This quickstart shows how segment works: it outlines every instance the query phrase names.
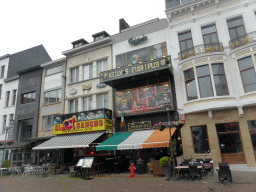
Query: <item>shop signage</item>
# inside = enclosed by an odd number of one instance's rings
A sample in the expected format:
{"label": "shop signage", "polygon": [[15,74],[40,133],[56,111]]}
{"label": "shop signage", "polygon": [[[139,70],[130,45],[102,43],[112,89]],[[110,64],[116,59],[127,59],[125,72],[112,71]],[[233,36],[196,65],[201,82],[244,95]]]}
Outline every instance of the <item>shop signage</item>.
{"label": "shop signage", "polygon": [[106,87],[106,84],[104,83],[100,83],[95,86],[98,88],[102,88]]}
{"label": "shop signage", "polygon": [[128,130],[143,129],[147,129],[152,128],[151,123],[151,121],[144,121],[140,122],[128,123]]}
{"label": "shop signage", "polygon": [[142,37],[132,38],[129,39],[128,42],[130,45],[137,45],[146,41],[147,40],[147,36],[145,36],[143,35]]}
{"label": "shop signage", "polygon": [[91,131],[95,131],[112,130],[113,125],[112,120],[112,111],[108,109],[102,108],[104,109],[99,109],[95,110],[85,111],[77,113],[66,114],[62,115],[56,115],[54,116],[54,120],[53,133],[56,134],[63,134],[74,133]]}
{"label": "shop signage", "polygon": [[[103,83],[106,81],[123,78],[125,77],[134,76],[139,74],[148,73],[146,72],[156,71],[162,69],[169,68],[172,66],[171,61],[171,57],[169,56],[165,58],[163,58],[157,59],[153,61],[150,61],[139,64],[131,65],[126,66],[119,69],[116,69],[108,71],[102,72],[100,78],[101,83]],[[166,61],[169,61],[167,65]]]}
{"label": "shop signage", "polygon": [[70,90],[70,95],[73,95],[77,93],[77,89],[73,88],[71,89]]}

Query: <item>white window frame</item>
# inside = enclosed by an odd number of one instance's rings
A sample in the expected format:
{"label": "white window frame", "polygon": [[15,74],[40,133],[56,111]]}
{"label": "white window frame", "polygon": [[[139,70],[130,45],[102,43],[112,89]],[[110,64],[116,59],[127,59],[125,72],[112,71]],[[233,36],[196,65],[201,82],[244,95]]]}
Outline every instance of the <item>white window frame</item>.
{"label": "white window frame", "polygon": [[99,74],[103,71],[109,70],[108,69],[108,59],[103,59],[105,60],[98,61],[97,64],[97,77],[101,76]]}
{"label": "white window frame", "polygon": [[[93,109],[93,105],[92,100],[93,102],[93,96],[87,96],[89,97],[84,97],[83,100],[83,111],[93,110],[91,109]],[[85,104],[85,100],[86,102],[86,107]],[[91,98],[91,102],[90,100]]]}
{"label": "white window frame", "polygon": [[[88,80],[93,78],[93,65],[91,62],[90,64],[84,65],[83,68],[83,80]],[[90,70],[91,68],[91,72],[90,74]]]}
{"label": "white window frame", "polygon": [[[46,116],[43,116],[42,122],[43,124],[43,130],[49,130],[53,129],[54,115],[50,115]],[[49,117],[53,118],[52,119],[52,122],[51,127],[48,127],[48,122],[49,124],[48,120],[49,122]]]}
{"label": "white window frame", "polygon": [[[72,113],[78,112],[78,99],[72,99],[74,100],[69,100],[69,112]],[[71,105],[72,104],[73,101],[74,103],[73,110]],[[76,106],[77,104],[77,108]]]}
{"label": "white window frame", "polygon": [[5,107],[8,107],[9,106],[10,98],[10,93],[11,95],[10,91],[6,91],[6,98],[5,103]]}
{"label": "white window frame", "polygon": [[[46,74],[45,76],[47,76],[58,73],[63,72],[63,65],[58,65],[60,66],[56,66],[51,68],[46,69],[45,75]],[[51,70],[53,71],[48,74],[48,71],[52,71]]]}
{"label": "white window frame", "polygon": [[[79,67],[74,68],[70,69],[70,83],[74,83],[79,82]],[[72,71],[75,70],[75,76],[73,79]]]}
{"label": "white window frame", "polygon": [[[97,109],[104,108],[108,108],[109,99],[108,98],[108,93],[104,93],[102,94],[98,94],[97,97],[97,105],[96,103]],[[101,100],[102,98],[102,104],[103,106],[102,107],[98,107],[99,103],[99,96],[102,96]],[[105,96],[107,99],[107,106],[105,106]]]}

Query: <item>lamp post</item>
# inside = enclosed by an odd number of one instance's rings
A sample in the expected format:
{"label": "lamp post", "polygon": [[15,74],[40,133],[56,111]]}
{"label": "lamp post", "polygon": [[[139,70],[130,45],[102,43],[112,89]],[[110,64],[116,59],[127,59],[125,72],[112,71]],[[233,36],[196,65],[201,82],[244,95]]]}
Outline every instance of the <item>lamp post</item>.
{"label": "lamp post", "polygon": [[6,144],[7,134],[9,130],[9,127],[6,127],[5,130],[6,131],[5,134],[5,139],[3,152],[2,161],[2,167],[3,165],[5,154],[5,148]]}

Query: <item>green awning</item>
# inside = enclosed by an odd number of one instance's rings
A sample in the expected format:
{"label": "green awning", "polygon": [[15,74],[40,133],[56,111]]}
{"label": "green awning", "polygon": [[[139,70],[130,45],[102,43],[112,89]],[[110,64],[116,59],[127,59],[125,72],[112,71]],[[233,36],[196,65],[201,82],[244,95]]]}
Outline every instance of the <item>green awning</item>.
{"label": "green awning", "polygon": [[129,137],[133,132],[125,132],[123,133],[117,133],[112,136],[97,146],[96,147],[96,151],[105,150],[117,150],[117,146]]}

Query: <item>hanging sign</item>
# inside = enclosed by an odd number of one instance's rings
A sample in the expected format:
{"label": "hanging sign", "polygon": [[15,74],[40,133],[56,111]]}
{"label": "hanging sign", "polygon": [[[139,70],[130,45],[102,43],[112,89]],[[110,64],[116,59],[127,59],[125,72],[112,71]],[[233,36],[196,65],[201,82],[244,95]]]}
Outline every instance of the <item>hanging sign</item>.
{"label": "hanging sign", "polygon": [[143,35],[142,37],[132,38],[129,39],[128,42],[130,45],[137,45],[146,41],[147,40],[147,36],[145,36]]}
{"label": "hanging sign", "polygon": [[128,123],[128,130],[143,129],[147,129],[152,128],[151,123],[151,121],[144,121],[140,122]]}

